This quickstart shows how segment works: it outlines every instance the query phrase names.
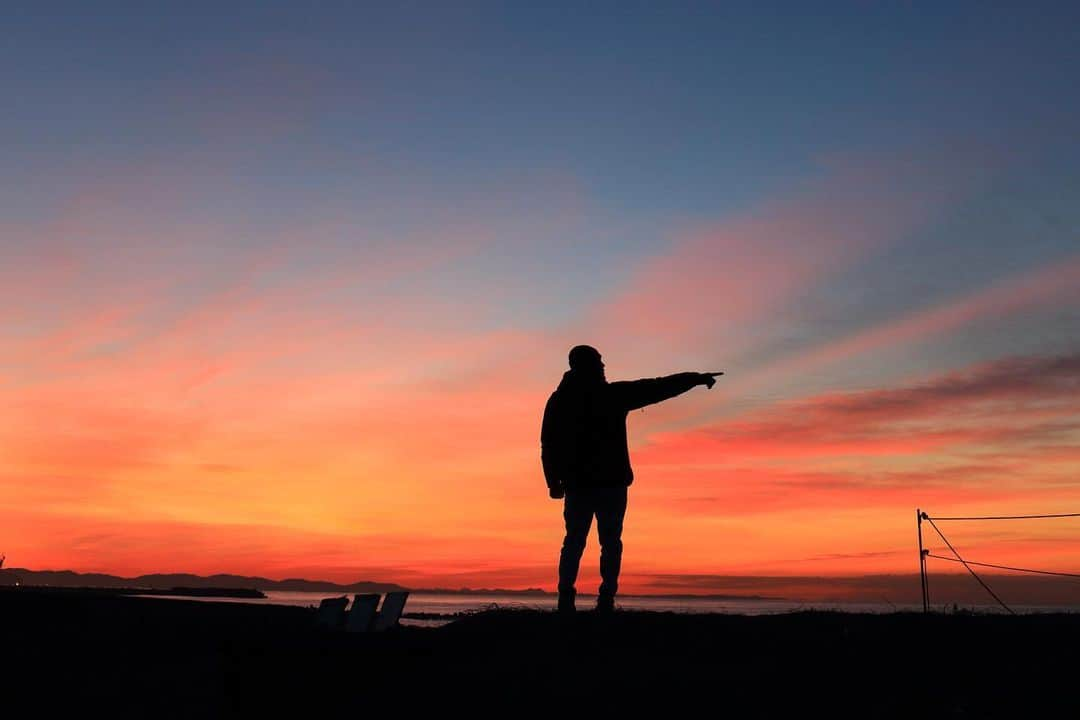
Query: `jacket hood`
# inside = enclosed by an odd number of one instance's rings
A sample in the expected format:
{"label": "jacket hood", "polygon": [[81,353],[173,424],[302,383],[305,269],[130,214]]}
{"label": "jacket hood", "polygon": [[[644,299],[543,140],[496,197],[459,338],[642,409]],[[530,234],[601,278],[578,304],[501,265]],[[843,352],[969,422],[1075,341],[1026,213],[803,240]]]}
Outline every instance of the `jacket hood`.
{"label": "jacket hood", "polygon": [[573,370],[567,370],[564,374],[557,389],[561,391],[566,390],[573,392],[577,392],[600,387],[607,384],[605,380],[599,380],[591,379]]}

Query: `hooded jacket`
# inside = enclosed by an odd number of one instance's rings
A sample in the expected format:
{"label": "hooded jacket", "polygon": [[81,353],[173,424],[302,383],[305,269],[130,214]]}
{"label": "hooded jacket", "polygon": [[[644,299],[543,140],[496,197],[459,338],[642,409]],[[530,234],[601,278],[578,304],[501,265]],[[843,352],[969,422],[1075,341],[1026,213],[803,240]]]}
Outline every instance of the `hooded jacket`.
{"label": "hooded jacket", "polygon": [[701,374],[690,372],[655,378],[615,382],[589,379],[568,370],[546,404],[541,431],[541,460],[548,488],[561,487],[568,490],[597,487],[626,487],[634,481],[629,455],[626,422],[630,411],[674,397],[701,383]]}

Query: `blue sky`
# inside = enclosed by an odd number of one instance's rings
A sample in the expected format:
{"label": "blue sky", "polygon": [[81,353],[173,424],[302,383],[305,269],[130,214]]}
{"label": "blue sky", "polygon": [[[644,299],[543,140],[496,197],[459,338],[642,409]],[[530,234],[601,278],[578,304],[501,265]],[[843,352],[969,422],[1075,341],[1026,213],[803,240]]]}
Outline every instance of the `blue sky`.
{"label": "blue sky", "polygon": [[[611,378],[723,368],[724,384],[634,420],[635,450],[671,448],[712,448],[704,439],[725,433],[746,440],[725,467],[743,470],[757,462],[757,413],[819,412],[846,429],[835,393],[900,393],[912,387],[948,388],[966,376],[1022,385],[1015,369],[1052,368],[1066,379],[1080,345],[1080,61],[1080,10],[1075,3],[391,3],[26,3],[8,6],[0,38],[0,320],[0,388],[20,414],[0,435],[21,469],[0,479],[10,498],[49,516],[18,515],[26,527],[87,527],[83,504],[136,534],[183,521],[212,537],[222,524],[266,526],[300,548],[295,567],[327,568],[323,540],[290,536],[358,526],[381,538],[437,532],[444,489],[423,482],[445,457],[417,457],[401,444],[406,429],[457,460],[457,472],[534,482],[538,414],[574,343],[593,342],[604,352]],[[1027,402],[1023,442],[997,428],[976,438],[944,405],[915,420],[941,427],[911,446],[819,437],[842,456],[805,458],[806,445],[774,448],[778,462],[859,479],[888,461],[911,472],[951,471],[966,457],[972,484],[987,452],[1031,468],[1033,487],[1059,487],[1076,459],[1030,465],[1031,448],[1077,444],[1076,407],[1053,405],[1054,384],[1032,396],[990,393],[985,402]],[[323,504],[262,458],[269,446],[278,460],[327,492],[380,473],[398,477],[422,511],[359,481],[340,505]],[[542,520],[526,520],[507,557],[486,560],[475,537],[440,572],[472,572],[470,562],[538,564]],[[760,469],[737,504],[783,492],[788,480]],[[673,489],[641,532],[661,532],[685,506]],[[895,494],[853,492],[870,514],[892,517]],[[1012,491],[1004,479],[980,497],[945,493],[949,502],[994,503]],[[159,507],[161,473],[172,473],[192,489]],[[712,572],[725,568],[685,557],[654,570]],[[447,447],[447,425],[494,445]],[[255,475],[269,485],[265,507],[244,505]],[[484,496],[477,527],[499,528],[502,521]],[[287,451],[296,422],[321,440]],[[74,566],[75,546],[55,541],[49,557]],[[806,480],[807,507],[819,499],[816,475]],[[139,564],[115,548],[117,568]],[[381,412],[400,424],[368,427]]]}
{"label": "blue sky", "polygon": [[915,163],[923,174],[878,180],[952,193],[925,219],[812,293],[814,313],[796,319],[816,337],[837,325],[872,324],[903,308],[936,303],[1011,273],[1069,255],[1076,245],[1077,156],[1076,11],[1072,4],[902,3],[689,3],[526,4],[520,3],[441,4],[249,3],[167,5],[150,3],[34,3],[19,7],[5,33],[2,81],[13,101],[0,124],[10,150],[1,177],[7,217],[40,223],[104,180],[130,177],[164,222],[206,217],[231,227],[226,240],[205,243],[210,256],[251,251],[291,226],[336,218],[348,228],[320,236],[314,260],[345,247],[367,248],[376,257],[389,244],[440,245],[439,226],[483,218],[494,239],[453,273],[423,279],[434,290],[453,294],[497,276],[514,285],[487,323],[561,324],[630,281],[635,268],[677,245],[680,235],[760,210],[823,181],[838,163]]}

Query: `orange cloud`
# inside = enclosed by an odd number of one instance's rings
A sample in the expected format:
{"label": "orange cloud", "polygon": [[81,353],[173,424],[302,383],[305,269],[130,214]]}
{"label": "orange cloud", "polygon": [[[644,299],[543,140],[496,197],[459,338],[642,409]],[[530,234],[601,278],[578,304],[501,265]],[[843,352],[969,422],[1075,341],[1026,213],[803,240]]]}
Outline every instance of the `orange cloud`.
{"label": "orange cloud", "polygon": [[[913,508],[921,506],[939,514],[977,515],[1075,512],[1080,505],[1075,447],[1080,439],[1080,356],[1007,358],[899,388],[826,395],[762,409],[751,414],[684,431],[657,433],[634,452],[640,540],[661,557],[682,557],[678,567],[687,572],[711,564],[726,571],[798,573],[809,548],[818,548],[818,572],[864,572],[905,567],[905,555],[889,555],[913,535]],[[984,533],[958,536],[991,563],[1007,557],[1020,566],[1077,567],[1077,527],[1066,527],[1059,543],[1026,543],[1032,529],[997,546]],[[874,556],[844,553],[851,543]],[[659,573],[665,568],[657,563],[648,569]]]}
{"label": "orange cloud", "polygon": [[1067,436],[1080,427],[1080,355],[1033,357],[1004,359],[907,387],[826,395],[757,412],[757,417],[730,420],[700,430],[654,435],[652,443],[637,452],[644,463],[698,464],[750,457],[785,459],[819,456],[914,454],[936,449],[976,446],[984,449],[1009,447],[1018,443],[1047,443]]}
{"label": "orange cloud", "polygon": [[[573,342],[597,339],[623,375],[681,370],[664,364],[721,335],[752,345],[747,328],[822,279],[922,221],[942,200],[940,187],[919,185],[925,169],[848,170],[795,198],[685,237],[632,275],[631,284],[578,322],[513,326],[494,321],[492,308],[515,291],[507,277],[487,284],[467,266],[477,250],[501,240],[503,226],[480,213],[446,211],[408,236],[368,237],[362,219],[341,211],[300,218],[263,236],[246,219],[194,223],[163,201],[173,187],[140,194],[129,180],[79,196],[55,221],[19,232],[44,243],[0,270],[19,322],[0,325],[0,382],[6,411],[0,418],[0,504],[9,563],[133,574],[162,570],[385,580],[424,585],[550,586],[562,526],[558,504],[547,500],[538,462],[539,415]],[[680,433],[656,433],[666,416],[716,398],[701,392],[631,419],[638,470],[626,540],[629,588],[649,588],[648,574],[773,567],[790,571],[811,556],[822,570],[907,567],[896,547],[909,541],[912,503],[960,507],[1069,499],[1076,460],[1070,359],[1009,361],[915,387],[816,398]],[[862,342],[885,343],[1019,305],[987,299]],[[1075,276],[1062,269],[1001,294],[1027,304],[1060,297]],[[700,333],[700,307],[723,308],[723,320]],[[483,283],[458,297],[447,290],[456,280]],[[865,540],[862,554],[842,551],[851,533]],[[716,267],[731,284],[716,286]],[[585,566],[596,567],[593,542]]]}
{"label": "orange cloud", "polygon": [[703,514],[728,513],[764,513],[821,508],[880,508],[908,504],[940,507],[1042,501],[1055,508],[1074,496],[1075,455],[1067,450],[1080,434],[1080,356],[1005,359],[902,388],[827,395],[784,404],[694,430],[654,434],[634,455],[640,476],[662,478],[662,490],[648,490],[649,502],[670,512]]}

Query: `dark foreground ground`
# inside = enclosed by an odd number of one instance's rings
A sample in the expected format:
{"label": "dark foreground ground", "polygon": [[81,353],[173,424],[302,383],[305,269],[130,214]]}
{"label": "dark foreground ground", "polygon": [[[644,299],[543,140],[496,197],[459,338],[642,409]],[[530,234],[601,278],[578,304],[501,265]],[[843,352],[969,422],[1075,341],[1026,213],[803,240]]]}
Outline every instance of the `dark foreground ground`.
{"label": "dark foreground ground", "polygon": [[1080,717],[1080,691],[1077,687],[1080,615],[978,616],[865,615],[811,612],[758,617],[631,612],[604,618],[585,611],[568,622],[554,614],[534,611],[488,611],[436,629],[402,628],[372,636],[316,631],[311,610],[299,608],[0,589],[0,638],[2,657],[0,717],[103,716],[173,717],[363,715],[389,712],[406,717],[444,713],[536,717],[554,712],[581,715],[776,717]]}

